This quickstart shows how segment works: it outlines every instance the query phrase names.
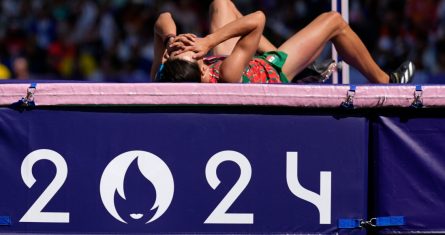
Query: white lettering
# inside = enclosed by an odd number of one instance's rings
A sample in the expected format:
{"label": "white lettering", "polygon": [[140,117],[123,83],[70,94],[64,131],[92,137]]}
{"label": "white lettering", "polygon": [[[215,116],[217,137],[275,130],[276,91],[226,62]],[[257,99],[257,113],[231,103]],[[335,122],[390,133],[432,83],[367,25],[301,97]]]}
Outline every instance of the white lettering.
{"label": "white lettering", "polygon": [[287,152],[287,162],[286,177],[288,186],[291,192],[296,196],[315,205],[320,213],[319,220],[319,224],[331,224],[331,172],[320,172],[320,194],[317,194],[303,187],[300,183],[298,179],[298,152]]}

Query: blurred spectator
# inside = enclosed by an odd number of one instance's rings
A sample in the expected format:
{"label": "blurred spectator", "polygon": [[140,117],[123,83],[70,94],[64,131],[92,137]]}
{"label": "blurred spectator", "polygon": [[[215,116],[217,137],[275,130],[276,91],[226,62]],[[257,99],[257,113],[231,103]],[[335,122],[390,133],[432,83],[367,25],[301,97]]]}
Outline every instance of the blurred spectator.
{"label": "blurred spectator", "polygon": [[[24,77],[41,78],[71,79],[108,82],[150,82],[149,71],[153,56],[153,24],[160,11],[171,11],[178,25],[178,32],[190,32],[200,35],[206,35],[208,27],[208,6],[211,1],[173,0],[84,0],[75,1],[55,0],[3,0],[0,4],[0,61],[8,70],[3,70],[0,63],[0,71],[13,71],[14,78]],[[376,59],[380,66],[388,70],[396,68],[403,60],[412,59],[420,70],[433,76],[445,75],[445,0],[350,0],[350,23]],[[263,9],[268,19],[265,31],[266,36],[276,45],[304,26],[322,12],[330,10],[331,0],[234,0],[235,4],[245,13]],[[18,72],[16,66],[26,68],[27,73]]]}
{"label": "blurred spectator", "polygon": [[19,57],[15,59],[13,63],[13,70],[15,79],[23,80],[30,79],[30,76],[28,68],[28,63],[26,59],[27,58]]}
{"label": "blurred spectator", "polygon": [[11,76],[11,74],[9,70],[5,65],[0,63],[0,80],[2,80],[9,79]]}

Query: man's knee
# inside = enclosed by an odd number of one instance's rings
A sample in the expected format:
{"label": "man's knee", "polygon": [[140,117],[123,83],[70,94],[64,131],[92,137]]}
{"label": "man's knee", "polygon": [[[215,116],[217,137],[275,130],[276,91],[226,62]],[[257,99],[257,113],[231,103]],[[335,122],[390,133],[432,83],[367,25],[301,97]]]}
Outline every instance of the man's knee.
{"label": "man's knee", "polygon": [[230,6],[229,4],[231,3],[230,0],[213,0],[210,5],[210,10],[220,10],[222,9]]}
{"label": "man's knee", "polygon": [[344,28],[347,24],[347,23],[343,18],[341,14],[335,11],[329,11],[331,12],[326,12],[319,16],[321,17],[328,22],[336,27],[340,29]]}

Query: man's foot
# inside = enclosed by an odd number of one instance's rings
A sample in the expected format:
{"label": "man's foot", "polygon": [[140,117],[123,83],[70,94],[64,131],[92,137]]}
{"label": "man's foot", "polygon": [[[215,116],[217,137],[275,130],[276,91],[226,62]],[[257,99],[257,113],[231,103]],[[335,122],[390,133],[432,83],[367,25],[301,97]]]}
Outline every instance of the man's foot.
{"label": "man's foot", "polygon": [[407,61],[402,64],[401,64],[397,70],[391,73],[390,74],[390,83],[394,83],[401,84],[411,83],[415,70],[415,68],[414,64],[410,61]]}
{"label": "man's foot", "polygon": [[321,83],[322,82],[326,81],[332,74],[333,72],[337,71],[338,65],[335,61],[336,60],[329,60],[325,61],[321,62],[323,63],[315,64],[314,62],[313,66],[315,71],[319,72],[322,79]]}
{"label": "man's foot", "polygon": [[296,75],[292,81],[294,83],[321,83],[325,81],[331,76],[333,72],[337,70],[337,63],[333,60],[326,60],[319,63],[313,63],[303,70],[303,71]]}

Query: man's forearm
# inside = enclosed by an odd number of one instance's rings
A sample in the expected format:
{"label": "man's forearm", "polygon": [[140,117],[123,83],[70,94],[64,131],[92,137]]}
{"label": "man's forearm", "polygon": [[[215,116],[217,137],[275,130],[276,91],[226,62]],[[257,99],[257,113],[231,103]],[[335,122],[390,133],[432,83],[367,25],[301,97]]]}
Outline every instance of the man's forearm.
{"label": "man's forearm", "polygon": [[[260,40],[258,48],[258,52],[262,53],[264,52],[271,51],[275,51],[277,50],[276,46],[271,43],[264,35],[262,35]],[[230,2],[230,7],[233,12],[236,16],[238,18],[239,18],[243,17],[242,13],[239,11],[233,2]]]}
{"label": "man's forearm", "polygon": [[166,49],[165,40],[168,39],[169,35],[176,36],[176,26],[170,13],[166,12],[160,15],[156,21],[154,27],[154,59],[152,65],[151,71],[150,73],[153,80],[159,67],[162,62],[164,53]]}
{"label": "man's forearm", "polygon": [[207,36],[209,40],[211,48],[212,48],[220,43],[225,41],[231,38],[247,35],[258,27],[257,14],[259,13],[253,13],[240,18],[228,24],[227,24],[213,33]]}
{"label": "man's forearm", "polygon": [[176,25],[170,13],[169,12],[165,12],[160,15],[157,20],[155,24],[154,30],[155,32],[155,36],[157,36],[163,41],[169,36],[175,36],[177,32],[176,29]]}

